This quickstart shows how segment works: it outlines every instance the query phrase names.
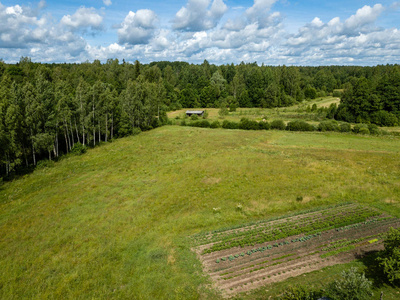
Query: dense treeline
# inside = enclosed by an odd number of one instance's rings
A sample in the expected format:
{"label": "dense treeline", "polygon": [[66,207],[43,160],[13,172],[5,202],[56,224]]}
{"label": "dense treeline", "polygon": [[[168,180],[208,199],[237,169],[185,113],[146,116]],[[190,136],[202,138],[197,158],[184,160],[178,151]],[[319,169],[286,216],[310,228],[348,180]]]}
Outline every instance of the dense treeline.
{"label": "dense treeline", "polygon": [[320,122],[317,127],[302,120],[291,121],[286,124],[282,119],[274,120],[270,123],[264,119],[263,121],[258,122],[254,120],[250,120],[246,118],[242,118],[239,122],[225,120],[221,123],[217,120],[210,123],[207,119],[188,121],[184,120],[179,124],[182,126],[186,126],[206,128],[219,128],[230,129],[253,130],[266,130],[273,129],[277,130],[300,131],[315,131],[326,132],[330,131],[335,132],[352,132],[358,134],[365,134],[386,135],[390,134],[397,135],[397,133],[388,133],[387,131],[379,129],[378,125],[372,124],[365,124],[361,123],[357,124],[352,128],[351,124],[346,122],[340,122],[333,120],[328,120]]}
{"label": "dense treeline", "polygon": [[104,65],[98,61],[75,64],[44,64],[31,62],[29,58],[22,58],[16,65],[0,62],[0,176],[7,175],[19,169],[35,166],[40,159],[53,159],[72,150],[77,145],[94,146],[101,142],[156,127],[166,122],[166,111],[181,108],[204,107],[261,107],[268,108],[289,106],[306,99],[333,93],[335,89],[345,89],[342,102],[338,108],[332,107],[330,116],[349,122],[373,122],[383,125],[396,125],[400,116],[400,66],[354,67],[331,66],[327,67],[280,67],[259,66],[255,63],[247,64],[214,66],[206,61],[199,66],[183,62],[159,62],[143,65],[137,61],[133,64],[110,59]]}
{"label": "dense treeline", "polygon": [[99,143],[159,126],[166,120],[165,94],[164,84],[160,77],[150,78],[148,72],[141,76],[140,63],[125,68],[116,61],[110,61],[103,66],[98,62],[75,65],[49,65],[35,64],[24,58],[18,65],[6,65],[1,62],[0,109],[0,151],[1,175],[7,175],[16,170],[35,166],[40,159],[53,159],[74,149],[74,146],[95,146]]}
{"label": "dense treeline", "polygon": [[399,67],[397,66],[392,68],[388,68],[383,72],[368,79],[364,77],[356,78],[350,78],[350,80],[345,86],[344,94],[341,98],[341,102],[338,109],[335,114],[335,118],[343,121],[360,123],[365,122],[370,122],[378,125],[387,126],[394,126],[398,124],[400,119],[400,74]]}

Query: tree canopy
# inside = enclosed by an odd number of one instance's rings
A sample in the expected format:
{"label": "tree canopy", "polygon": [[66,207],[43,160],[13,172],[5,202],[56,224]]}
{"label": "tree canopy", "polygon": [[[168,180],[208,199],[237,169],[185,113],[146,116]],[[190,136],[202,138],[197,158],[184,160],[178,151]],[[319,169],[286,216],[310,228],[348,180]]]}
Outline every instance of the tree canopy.
{"label": "tree canopy", "polygon": [[340,105],[331,109],[330,118],[353,122],[362,122],[390,126],[398,124],[400,117],[400,66],[392,65],[371,67],[337,66],[315,67],[259,66],[255,63],[217,66],[204,61],[200,66],[183,62],[155,62],[148,64],[120,62],[116,59],[109,59],[104,65],[99,60],[77,64],[49,64],[35,63],[24,57],[15,65],[0,62],[0,177],[22,168],[36,165],[39,159],[52,159],[70,151],[77,142],[85,146],[94,146],[99,143],[159,126],[166,121],[166,111],[183,108],[208,107],[222,108],[251,107],[262,107],[269,108],[289,106],[304,100],[331,93],[336,89],[344,90]]}

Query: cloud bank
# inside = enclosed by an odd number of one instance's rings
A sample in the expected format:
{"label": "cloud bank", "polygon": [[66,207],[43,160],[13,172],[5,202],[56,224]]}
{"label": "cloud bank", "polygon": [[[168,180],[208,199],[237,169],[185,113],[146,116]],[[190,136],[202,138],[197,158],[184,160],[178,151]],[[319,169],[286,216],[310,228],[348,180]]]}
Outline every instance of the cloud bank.
{"label": "cloud bank", "polygon": [[[255,0],[250,7],[230,7],[222,0],[190,0],[168,19],[162,18],[149,8],[130,12],[118,23],[108,27],[104,24],[107,17],[107,7],[100,10],[90,7],[81,6],[71,13],[63,15],[57,22],[51,14],[45,12],[46,3],[42,1],[35,6],[29,7],[17,4],[13,6],[5,6],[0,3],[0,58],[8,62],[17,62],[21,56],[30,56],[34,61],[51,62],[78,62],[97,59],[104,61],[111,57],[128,60],[139,60],[145,62],[164,60],[178,60],[199,63],[205,59],[218,64],[227,63],[256,62],[274,65],[283,64],[309,65],[348,64],[370,65],[390,63],[400,63],[400,31],[398,27],[384,28],[377,25],[378,21],[399,8],[396,2],[389,6],[379,4],[363,6],[345,18],[334,17],[325,22],[317,15],[307,23],[299,27],[295,33],[289,33],[286,29],[287,20],[284,13],[274,10],[277,0]],[[114,35],[113,41],[98,46],[89,40],[103,34]],[[104,5],[108,6],[112,5],[111,0],[103,0]]]}

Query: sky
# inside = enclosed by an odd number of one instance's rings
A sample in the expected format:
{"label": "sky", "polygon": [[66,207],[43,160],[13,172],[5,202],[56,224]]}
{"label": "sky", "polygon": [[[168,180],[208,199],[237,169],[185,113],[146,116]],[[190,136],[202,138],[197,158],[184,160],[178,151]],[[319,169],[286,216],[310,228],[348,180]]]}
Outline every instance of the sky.
{"label": "sky", "polygon": [[400,63],[400,1],[379,1],[339,0],[333,1],[309,0],[305,1],[289,0],[160,0],[135,1],[115,0],[41,0],[37,1],[15,0],[0,0],[0,59],[8,63],[16,63],[23,57],[30,57],[33,62],[53,63],[76,63],[98,60],[105,62],[109,59],[117,59],[131,62],[138,60],[143,63],[158,61],[186,61],[192,63],[201,63],[205,60],[218,65],[245,62],[269,65],[301,65],[305,66],[328,65],[371,65]]}

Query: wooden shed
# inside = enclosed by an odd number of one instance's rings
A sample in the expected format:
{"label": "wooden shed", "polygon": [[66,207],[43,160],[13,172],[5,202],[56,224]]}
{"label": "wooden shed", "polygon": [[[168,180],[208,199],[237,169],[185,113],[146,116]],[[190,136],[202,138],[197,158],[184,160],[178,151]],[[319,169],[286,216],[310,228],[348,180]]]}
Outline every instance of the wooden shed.
{"label": "wooden shed", "polygon": [[187,112],[186,110],[186,115],[189,117],[193,115],[202,116],[203,116],[204,112],[204,110],[188,110]]}

